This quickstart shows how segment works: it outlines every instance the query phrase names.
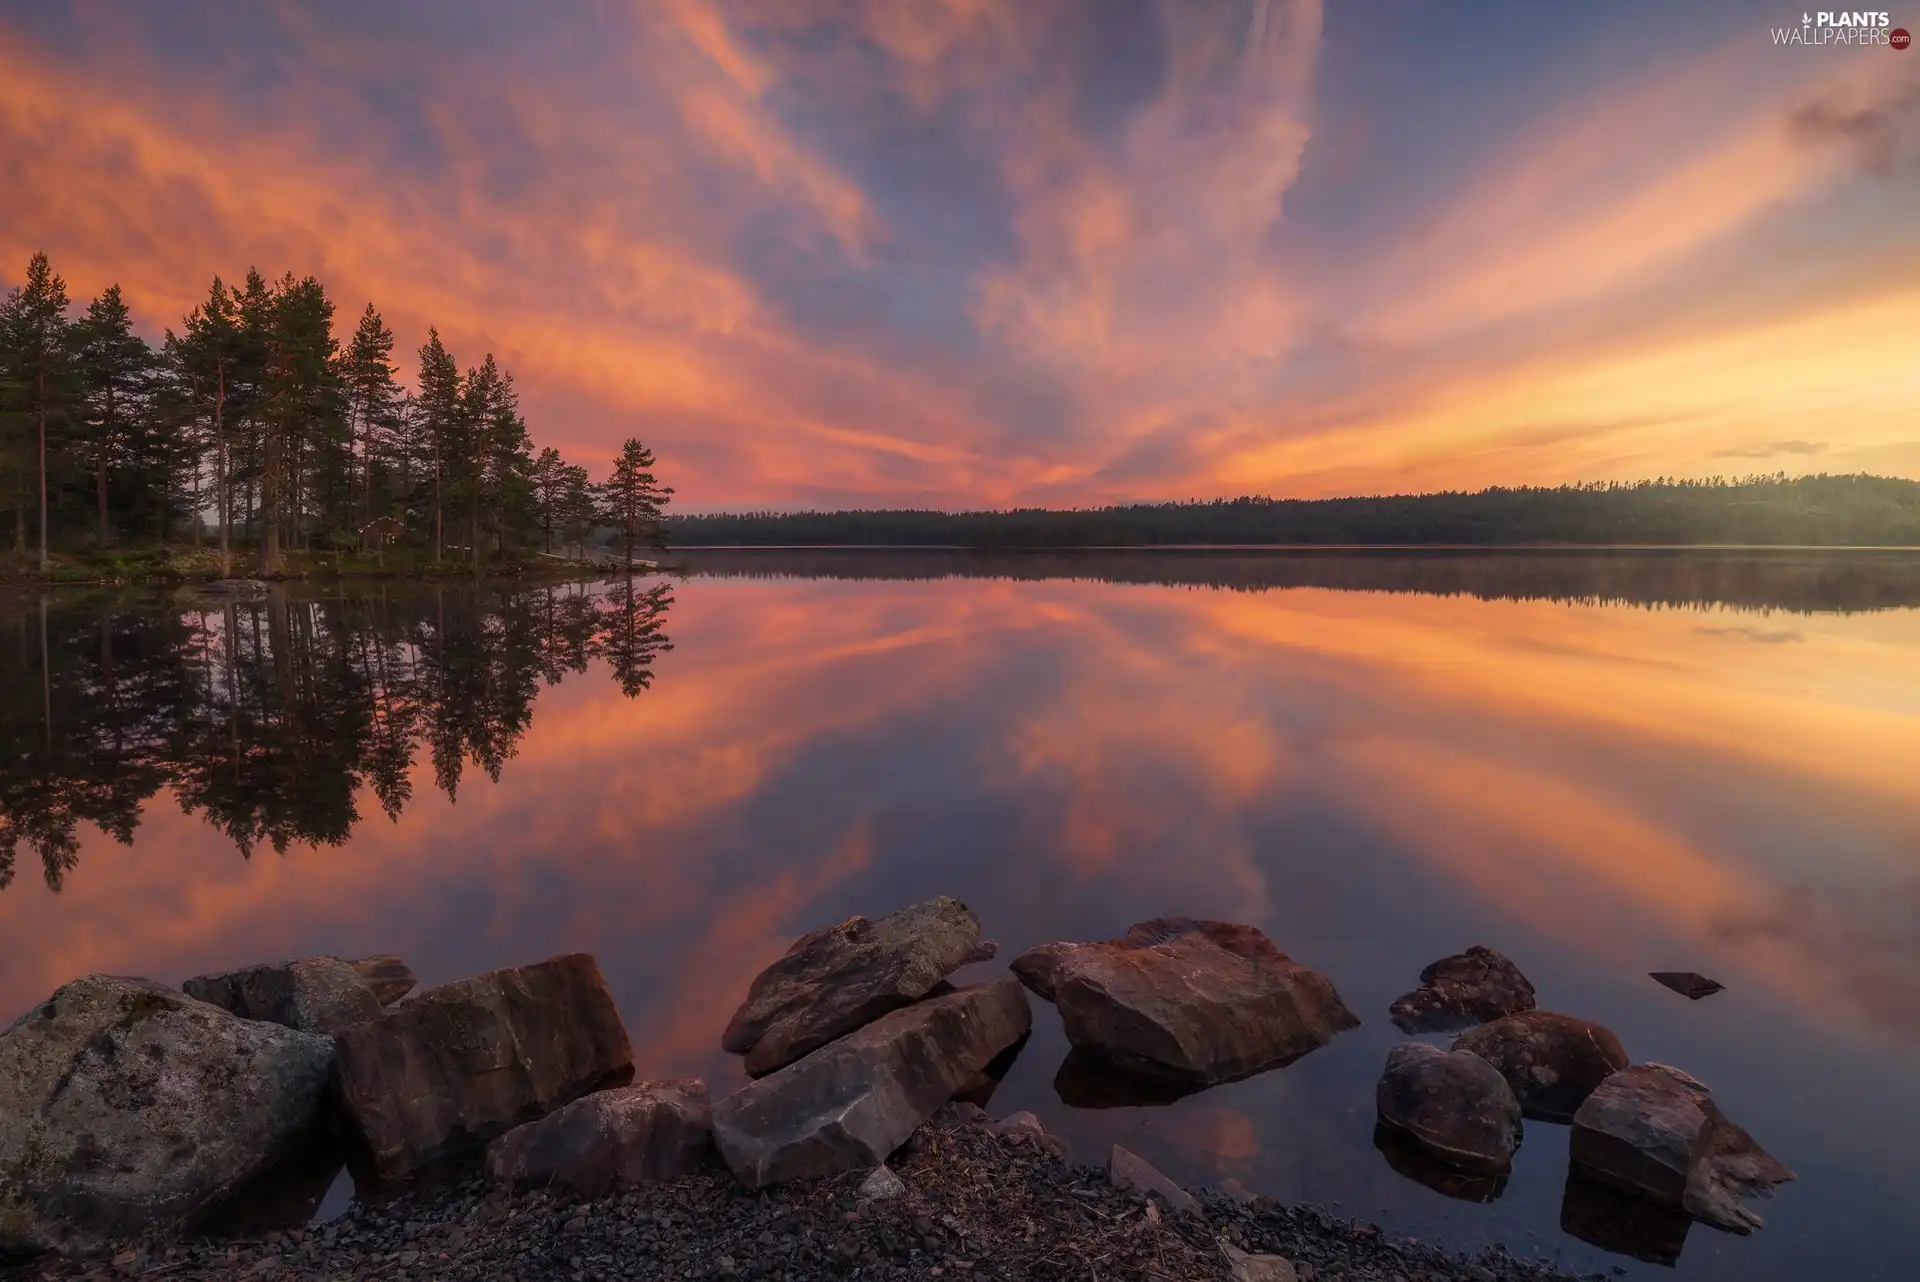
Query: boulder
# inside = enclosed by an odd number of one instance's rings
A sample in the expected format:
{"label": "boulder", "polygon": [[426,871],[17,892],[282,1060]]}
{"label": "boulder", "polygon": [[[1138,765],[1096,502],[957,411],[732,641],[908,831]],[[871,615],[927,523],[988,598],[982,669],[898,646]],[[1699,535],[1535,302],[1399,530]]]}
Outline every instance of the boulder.
{"label": "boulder", "polygon": [[417,979],[405,962],[397,956],[379,955],[346,962],[371,989],[380,1005],[387,1006],[407,996],[417,986]]}
{"label": "boulder", "polygon": [[879,1018],[719,1101],[714,1108],[714,1138],[729,1168],[751,1188],[877,1166],[939,1108],[961,1084],[1031,1029],[1031,1010],[1018,983],[1004,980],[925,1000]]}
{"label": "boulder", "polygon": [[1508,1177],[1467,1171],[1439,1158],[1405,1132],[1377,1122],[1373,1135],[1373,1143],[1395,1173],[1452,1199],[1483,1204],[1498,1200],[1504,1193]]}
{"label": "boulder", "polygon": [[974,956],[981,926],[969,907],[951,897],[937,896],[874,921],[858,916],[795,940],[786,954],[755,978],[746,999],[723,1032],[722,1049],[746,1056],[745,1069],[751,1077],[765,1076],[843,1035],[930,994],[939,982]]}
{"label": "boulder", "polygon": [[1200,1217],[1202,1213],[1198,1202],[1192,1195],[1141,1157],[1118,1144],[1111,1148],[1107,1170],[1110,1183],[1119,1189],[1157,1195],[1175,1212]]}
{"label": "boulder", "polygon": [[498,1183],[526,1187],[562,1187],[584,1197],[598,1198],[617,1188],[667,1181],[700,1168],[711,1152],[711,1109],[705,1084],[697,1079],[674,1079],[594,1092],[499,1137],[487,1150],[487,1172]]}
{"label": "boulder", "polygon": [[321,1114],[334,1053],[329,1039],[272,1024],[251,1022],[151,981],[95,975],[66,985],[0,1033],[0,1256],[92,1249],[115,1237],[188,1228],[311,1140]]}
{"label": "boulder", "polygon": [[1521,1109],[1504,1077],[1487,1062],[1466,1051],[1445,1052],[1424,1043],[1410,1042],[1393,1047],[1375,1093],[1380,1125],[1408,1136],[1437,1159],[1465,1171],[1489,1175],[1508,1175],[1521,1137]]}
{"label": "boulder", "polygon": [[1724,990],[1723,984],[1695,972],[1650,972],[1650,977],[1667,988],[1696,1001]]}
{"label": "boulder", "polygon": [[1123,940],[1080,944],[1049,944],[1028,951],[1013,963],[1014,974],[1036,993],[1056,1002],[1073,1049],[1131,1075],[1189,1088],[1236,1080],[1291,1062],[1359,1024],[1326,977],[1286,957],[1261,931],[1246,925],[1188,919],[1159,919],[1133,925]]}
{"label": "boulder", "polygon": [[330,1034],[350,1025],[379,1017],[383,1006],[356,966],[332,957],[316,957],[252,966],[190,978],[181,985],[187,996],[218,1006],[244,1019],[273,1023],[302,1031]]}
{"label": "boulder", "polygon": [[1760,1148],[1746,1131],[1724,1117],[1709,1093],[1695,1081],[1649,1064],[1614,1073],[1587,1099],[1574,1118],[1570,1149],[1573,1164],[1585,1175],[1659,1206],[1682,1211],[1715,1227],[1744,1235],[1763,1222],[1743,1203],[1746,1198],[1766,1195],[1795,1174]]}
{"label": "boulder", "polygon": [[1507,1080],[1527,1117],[1567,1123],[1596,1087],[1630,1062],[1619,1039],[1608,1028],[1555,1012],[1533,1010],[1499,1019],[1464,1032],[1452,1042],[1452,1049],[1468,1051],[1491,1063]]}
{"label": "boulder", "polygon": [[1420,986],[1390,1003],[1390,1020],[1405,1033],[1449,1032],[1535,1008],[1535,989],[1512,961],[1493,948],[1474,944],[1463,953],[1443,958],[1427,966],[1420,974]]}
{"label": "boulder", "polygon": [[503,969],[425,991],[387,1009],[378,1019],[350,1026],[337,1033],[340,1094],[346,1111],[366,1141],[376,1178],[389,1181],[477,1148],[501,1134],[598,1089],[631,1081],[632,1051],[615,1004],[592,956],[572,953],[531,966]]}
{"label": "boulder", "polygon": [[1243,1251],[1223,1239],[1219,1245],[1228,1263],[1231,1282],[1298,1282],[1298,1276],[1290,1261],[1278,1255],[1249,1253]]}

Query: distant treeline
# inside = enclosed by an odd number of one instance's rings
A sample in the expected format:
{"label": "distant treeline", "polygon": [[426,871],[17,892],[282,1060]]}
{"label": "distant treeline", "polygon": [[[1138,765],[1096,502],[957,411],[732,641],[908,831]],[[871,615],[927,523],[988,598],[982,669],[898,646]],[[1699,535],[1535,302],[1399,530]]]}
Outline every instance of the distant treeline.
{"label": "distant treeline", "polygon": [[1302,500],[1256,497],[1077,510],[1030,509],[952,513],[906,510],[680,515],[665,521],[670,538],[681,546],[892,546],[996,548],[1124,547],[1183,545],[1687,545],[1920,546],[1920,482],[1864,475],[1675,479],[1393,496]]}

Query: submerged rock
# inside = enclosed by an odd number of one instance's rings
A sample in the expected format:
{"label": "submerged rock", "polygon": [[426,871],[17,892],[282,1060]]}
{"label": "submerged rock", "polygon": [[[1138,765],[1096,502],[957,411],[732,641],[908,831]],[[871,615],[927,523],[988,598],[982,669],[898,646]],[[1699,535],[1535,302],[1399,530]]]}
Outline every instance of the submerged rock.
{"label": "submerged rock", "polygon": [[148,980],[95,975],[64,986],[0,1034],[0,1255],[94,1248],[111,1238],[190,1226],[310,1140],[323,1105],[334,1048],[326,1038],[267,1023],[251,1022]]}
{"label": "submerged rock", "polygon": [[1727,1119],[1697,1081],[1645,1064],[1615,1073],[1593,1092],[1574,1118],[1570,1149],[1573,1163],[1590,1177],[1665,1208],[1682,1211],[1719,1229],[1745,1234],[1763,1222],[1744,1202],[1746,1198],[1769,1195],[1777,1185],[1794,1178],[1794,1173],[1763,1150],[1746,1131]]}
{"label": "submerged rock", "polygon": [[181,987],[188,996],[220,1007],[244,1019],[273,1023],[303,1031],[330,1034],[349,1025],[380,1017],[382,1006],[374,990],[353,964],[331,957],[314,957],[245,967],[187,979]]}
{"label": "submerged rock", "polygon": [[749,1076],[765,1076],[839,1037],[930,994],[944,977],[974,958],[981,926],[969,907],[949,896],[937,896],[874,921],[859,916],[795,940],[786,954],[759,975],[722,1035],[722,1049],[746,1056],[745,1067]]}
{"label": "submerged rock", "polygon": [[1292,1062],[1358,1024],[1326,976],[1292,961],[1252,926],[1188,919],[1158,919],[1133,925],[1122,940],[1075,944],[1046,944],[1030,950],[1012,963],[1015,975],[1034,992],[1055,1001],[1074,1051],[1134,1075],[1187,1089],[1231,1081]]}
{"label": "submerged rock", "polygon": [[1116,1188],[1160,1196],[1174,1212],[1198,1217],[1202,1214],[1198,1201],[1188,1192],[1137,1154],[1119,1145],[1112,1145],[1107,1168],[1108,1179]]}
{"label": "submerged rock", "polygon": [[1406,1132],[1379,1121],[1374,1129],[1373,1143],[1395,1173],[1452,1199],[1483,1204],[1497,1200],[1505,1191],[1507,1180],[1505,1176],[1467,1171],[1439,1158]]}
{"label": "submerged rock", "polygon": [[970,1077],[1031,1029],[1031,1012],[1025,994],[1014,980],[1004,980],[928,999],[881,1017],[719,1101],[714,1108],[714,1138],[731,1171],[751,1188],[880,1165]]}
{"label": "submerged rock", "polygon": [[711,1109],[705,1084],[698,1079],[673,1079],[594,1092],[538,1120],[509,1131],[491,1144],[487,1154],[487,1173],[497,1182],[514,1185],[564,1188],[588,1198],[603,1196],[616,1188],[667,1181],[697,1169],[711,1154]]}
{"label": "submerged rock", "polygon": [[1420,974],[1420,987],[1396,999],[1389,1007],[1390,1020],[1405,1033],[1450,1032],[1535,1008],[1535,990],[1516,965],[1495,949],[1475,944],[1462,953],[1443,958],[1425,967]]}
{"label": "submerged rock", "polygon": [[1521,1109],[1505,1078],[1488,1062],[1466,1051],[1445,1052],[1424,1043],[1410,1042],[1393,1047],[1375,1092],[1379,1123],[1411,1138],[1434,1157],[1463,1170],[1486,1175],[1507,1175],[1521,1138]]}
{"label": "submerged rock", "polygon": [[1505,1017],[1464,1032],[1451,1043],[1455,1051],[1468,1051],[1491,1063],[1507,1080],[1527,1117],[1556,1122],[1568,1122],[1593,1090],[1612,1074],[1630,1063],[1619,1038],[1605,1027],[1559,1013],[1535,1010]]}
{"label": "submerged rock", "polygon": [[1724,990],[1724,984],[1694,972],[1649,972],[1650,977],[1669,989],[1696,1001]]}
{"label": "submerged rock", "polygon": [[454,1157],[595,1090],[631,1079],[632,1051],[617,1009],[592,956],[572,953],[530,966],[499,970],[425,991],[390,1007],[377,1019],[347,1027],[337,1034],[340,1093],[349,1116],[365,1137],[378,1178],[392,1181],[439,1160]]}

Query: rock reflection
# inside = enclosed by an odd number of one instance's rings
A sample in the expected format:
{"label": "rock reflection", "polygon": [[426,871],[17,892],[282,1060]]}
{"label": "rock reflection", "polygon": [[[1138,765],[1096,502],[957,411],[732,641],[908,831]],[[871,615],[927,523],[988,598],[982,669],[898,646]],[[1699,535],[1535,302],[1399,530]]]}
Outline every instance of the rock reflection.
{"label": "rock reflection", "polygon": [[1489,1203],[1498,1199],[1506,1188],[1507,1177],[1466,1172],[1438,1160],[1404,1134],[1377,1124],[1373,1136],[1373,1143],[1395,1173],[1453,1199],[1477,1203]]}
{"label": "rock reflection", "polygon": [[0,889],[11,883],[21,846],[39,858],[46,884],[56,892],[77,862],[83,820],[130,846],[145,805],[167,784],[185,810],[200,814],[247,856],[262,845],[341,844],[359,821],[362,783],[390,818],[410,801],[415,753],[425,747],[439,788],[453,798],[469,765],[496,779],[526,732],[539,690],[601,658],[630,698],[651,686],[654,663],[673,646],[664,630],[671,590],[627,581],[601,586],[574,584],[529,591],[485,588],[366,591],[323,597],[278,588],[259,600],[164,602],[42,596],[0,619],[0,636],[11,631],[12,675],[0,687]]}
{"label": "rock reflection", "polygon": [[1684,1212],[1660,1207],[1574,1172],[1569,1173],[1563,1197],[1560,1225],[1565,1232],[1603,1250],[1649,1263],[1671,1267],[1679,1260],[1692,1221]]}
{"label": "rock reflection", "polygon": [[1164,1106],[1199,1092],[1205,1087],[1176,1085],[1163,1081],[1146,1079],[1123,1072],[1078,1051],[1069,1051],[1054,1078],[1054,1089],[1062,1102],[1073,1108],[1094,1109]]}

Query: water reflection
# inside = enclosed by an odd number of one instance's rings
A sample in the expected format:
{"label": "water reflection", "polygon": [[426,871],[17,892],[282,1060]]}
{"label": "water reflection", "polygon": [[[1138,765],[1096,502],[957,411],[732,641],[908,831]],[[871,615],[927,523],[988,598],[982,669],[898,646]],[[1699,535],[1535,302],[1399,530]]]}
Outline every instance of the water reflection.
{"label": "water reflection", "polygon": [[83,821],[130,846],[145,806],[166,785],[186,813],[200,815],[247,856],[264,844],[283,854],[292,843],[337,846],[349,839],[366,798],[395,820],[411,798],[413,757],[425,747],[437,788],[453,799],[469,766],[497,781],[528,727],[538,690],[602,657],[625,695],[635,696],[651,685],[653,664],[672,646],[663,628],[672,599],[668,586],[621,583],[555,587],[533,592],[439,590],[314,596],[279,589],[256,601],[174,603],[97,597],[15,601],[0,626],[14,633],[15,672],[0,688],[0,738],[7,767],[0,779],[0,888],[11,882],[21,848],[39,860],[47,886],[57,892],[76,865]]}

